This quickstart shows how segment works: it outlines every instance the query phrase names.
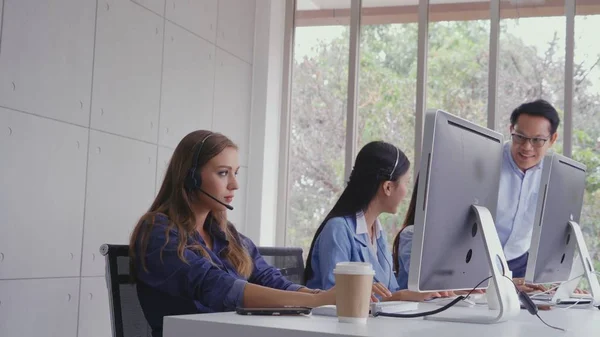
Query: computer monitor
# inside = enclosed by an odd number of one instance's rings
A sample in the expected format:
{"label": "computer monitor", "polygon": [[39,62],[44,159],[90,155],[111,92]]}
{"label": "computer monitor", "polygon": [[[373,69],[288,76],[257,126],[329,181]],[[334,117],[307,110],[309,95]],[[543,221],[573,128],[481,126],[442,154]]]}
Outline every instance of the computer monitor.
{"label": "computer monitor", "polygon": [[[570,282],[569,288],[571,293],[574,289],[573,285],[577,285],[580,276],[592,276],[592,280],[588,279],[593,295],[600,296],[597,279],[594,273],[593,263],[588,252],[579,227],[580,220],[586,183],[586,166],[576,161],[556,153],[551,153],[544,157],[534,225],[525,278],[528,282],[537,283],[549,283],[566,282],[575,277],[577,282]],[[560,296],[570,295],[568,293]]]}
{"label": "computer monitor", "polygon": [[[447,319],[481,323],[492,323],[505,320],[519,312],[519,300],[510,279],[504,277],[508,268],[492,217],[496,212],[504,142],[501,134],[440,110],[429,110],[426,114],[417,198],[408,286],[410,290],[422,292],[472,289],[481,281],[492,276],[490,286],[494,286],[492,293],[499,291],[496,306],[491,309],[498,309],[502,312],[493,318],[471,319],[467,317]],[[488,286],[486,281],[481,287]]]}
{"label": "computer monitor", "polygon": [[551,153],[544,158],[535,218],[525,279],[533,283],[550,283],[568,281],[576,248],[576,243],[569,225],[569,220],[579,223],[582,208],[585,188],[586,172],[585,166],[566,157]]}

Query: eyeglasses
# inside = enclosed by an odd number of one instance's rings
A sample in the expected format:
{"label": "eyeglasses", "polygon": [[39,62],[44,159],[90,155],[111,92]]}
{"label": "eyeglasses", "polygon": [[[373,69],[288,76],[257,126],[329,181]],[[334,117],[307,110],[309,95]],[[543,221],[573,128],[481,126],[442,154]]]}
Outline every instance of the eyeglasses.
{"label": "eyeglasses", "polygon": [[528,141],[530,142],[533,147],[539,148],[544,146],[545,144],[549,139],[548,138],[528,137],[522,135],[517,133],[511,133],[512,141],[518,144],[523,144]]}

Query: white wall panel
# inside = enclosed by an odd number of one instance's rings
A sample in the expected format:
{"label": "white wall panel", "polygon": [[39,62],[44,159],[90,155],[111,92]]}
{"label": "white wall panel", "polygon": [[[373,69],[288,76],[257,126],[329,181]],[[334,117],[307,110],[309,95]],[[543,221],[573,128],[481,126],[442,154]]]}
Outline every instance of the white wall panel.
{"label": "white wall panel", "polygon": [[75,337],[77,333],[77,318],[78,306],[79,278],[60,278],[54,279],[6,280],[0,280],[0,336],[7,337],[35,336],[54,337]]}
{"label": "white wall panel", "polygon": [[[1,33],[2,22],[3,6],[4,0],[0,0],[0,35]],[[0,47],[1,45],[1,39],[0,41]]]}
{"label": "white wall panel", "polygon": [[93,128],[151,142],[157,142],[157,137],[163,34],[163,19],[151,12],[130,1],[116,0],[100,1],[98,11],[94,71],[92,118],[91,126]]}
{"label": "white wall panel", "polygon": [[79,316],[78,337],[112,337],[112,332],[110,318],[110,311],[107,287],[105,277],[85,277],[81,279],[81,288]]}
{"label": "white wall panel", "polygon": [[89,113],[94,35],[94,19],[96,7],[96,0],[56,0],[52,1],[20,0],[18,1],[4,1],[4,6],[0,60],[0,105],[84,126],[89,126]]}
{"label": "white wall panel", "polygon": [[226,50],[249,63],[253,62],[253,51],[255,24],[255,0],[246,0],[242,1],[232,0],[219,0],[218,17],[217,40],[217,46]]}
{"label": "white wall panel", "polygon": [[91,130],[87,190],[86,209],[84,231],[82,276],[97,276],[104,275],[105,262],[99,251],[100,245],[105,243],[120,244],[127,244],[131,232],[138,220],[149,207],[153,198],[156,167],[156,145],[149,144]]}
{"label": "white wall panel", "polygon": [[158,151],[157,171],[156,178],[156,189],[155,194],[157,194],[160,189],[161,185],[163,181],[172,155],[174,150],[166,147],[159,146]]}
{"label": "white wall panel", "polygon": [[85,187],[88,129],[6,109],[0,108],[0,171],[2,175],[2,187],[0,191],[0,229],[0,279],[13,278],[79,276]]}
{"label": "white wall panel", "polygon": [[217,24],[217,18],[218,0],[167,0],[166,11],[166,18],[202,37],[208,41],[215,43]]}
{"label": "white wall panel", "polygon": [[98,252],[102,243],[127,244],[132,230],[157,193],[176,145],[190,130],[205,129],[221,132],[231,138],[240,148],[239,188],[232,203],[235,209],[227,214],[242,234],[259,224],[247,222],[248,186],[248,165],[252,94],[252,70],[257,0],[0,0],[0,166],[2,182],[0,193],[0,336],[111,337],[109,301],[105,278],[105,258]]}
{"label": "white wall panel", "polygon": [[189,132],[199,129],[210,129],[212,122],[212,116],[215,62],[215,46],[171,23],[167,22],[165,32],[165,43],[161,108],[160,119],[159,144],[175,148],[181,139]]}
{"label": "white wall panel", "polygon": [[217,48],[217,62],[215,80],[215,96],[213,122],[213,130],[224,134],[230,138],[239,146],[240,152],[240,165],[247,166],[250,120],[251,102],[252,80],[252,70],[250,65],[235,57],[228,53]]}
{"label": "white wall panel", "polygon": [[162,16],[164,16],[164,12],[165,0],[131,0],[136,3],[137,3],[146,8]]}

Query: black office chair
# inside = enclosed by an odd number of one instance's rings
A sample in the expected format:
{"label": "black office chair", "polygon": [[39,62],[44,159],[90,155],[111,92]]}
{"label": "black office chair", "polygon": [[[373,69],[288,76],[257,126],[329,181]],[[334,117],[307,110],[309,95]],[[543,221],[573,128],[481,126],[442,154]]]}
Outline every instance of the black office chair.
{"label": "black office chair", "polygon": [[289,280],[297,284],[304,285],[304,267],[303,252],[302,248],[294,247],[258,247],[258,251],[263,257],[267,263],[279,269],[284,276]]}
{"label": "black office chair", "polygon": [[145,318],[137,297],[136,286],[132,281],[130,274],[129,257],[129,245],[115,245],[103,244],[100,248],[100,253],[106,257],[106,278],[109,296],[113,337],[152,337],[152,331]]}

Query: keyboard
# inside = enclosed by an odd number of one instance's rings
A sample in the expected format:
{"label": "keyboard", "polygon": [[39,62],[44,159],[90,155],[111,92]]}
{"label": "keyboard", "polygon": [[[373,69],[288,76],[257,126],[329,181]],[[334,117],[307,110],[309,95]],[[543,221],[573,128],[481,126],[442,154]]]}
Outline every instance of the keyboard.
{"label": "keyboard", "polygon": [[[450,303],[456,299],[457,298],[455,295],[454,297],[436,298],[428,300],[425,302],[435,304],[439,306],[444,306]],[[453,306],[460,307],[471,307],[475,306],[476,303],[470,299],[466,299],[459,301]]]}
{"label": "keyboard", "polygon": [[402,301],[387,301],[385,302],[375,302],[371,303],[371,308],[375,307],[376,312],[380,312],[378,311],[389,313],[397,313],[409,311],[413,311],[418,309],[418,302]]}
{"label": "keyboard", "polygon": [[[418,302],[400,301],[388,301],[386,302],[375,302],[371,303],[371,307],[375,306],[375,310],[389,313],[397,313],[418,310]],[[330,316],[335,317],[337,316],[336,307],[335,305],[323,305],[325,306],[316,307],[312,309],[312,315]]]}

